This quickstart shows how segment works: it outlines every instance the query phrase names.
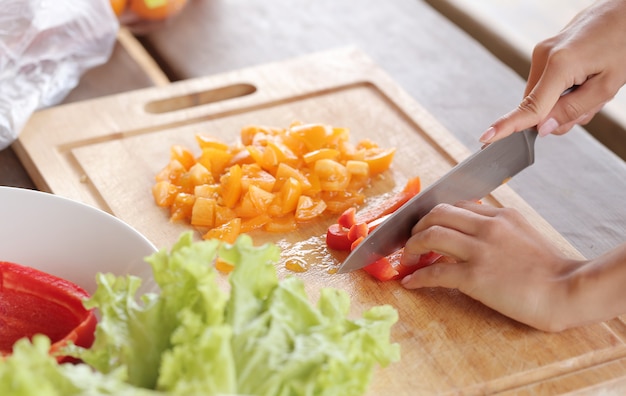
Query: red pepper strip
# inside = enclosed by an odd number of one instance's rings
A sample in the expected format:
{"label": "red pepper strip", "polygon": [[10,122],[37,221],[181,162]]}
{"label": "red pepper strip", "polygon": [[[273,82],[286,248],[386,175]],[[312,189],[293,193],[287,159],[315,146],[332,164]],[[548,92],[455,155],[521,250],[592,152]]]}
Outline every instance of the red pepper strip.
{"label": "red pepper strip", "polygon": [[388,257],[383,257],[373,263],[366,266],[363,269],[368,273],[377,279],[381,281],[388,281],[396,278],[398,274],[398,271],[394,269],[389,260]]}
{"label": "red pepper strip", "polygon": [[[51,353],[56,352],[69,341],[83,347],[90,347],[93,342],[97,320],[93,311],[84,308],[83,301],[89,297],[88,293],[78,286],[68,281],[29,267],[7,262],[0,262],[0,356],[10,354],[14,343],[19,339],[25,337],[31,338],[38,333],[47,335],[51,340]],[[72,360],[65,357],[60,356],[56,359],[61,362]]]}
{"label": "red pepper strip", "polygon": [[416,178],[409,179],[403,190],[399,192],[384,202],[382,204],[368,210],[357,213],[356,216],[355,223],[369,223],[386,215],[388,215],[394,212],[413,197],[420,193],[421,187],[421,182],[419,177],[414,177]]}
{"label": "red pepper strip", "polygon": [[330,226],[327,231],[326,242],[329,249],[338,250],[350,251],[352,243],[355,239],[350,240],[348,236],[348,231],[356,224],[365,222],[368,226],[368,234],[388,216],[409,200],[420,192],[421,185],[420,178],[416,177],[408,181],[403,190],[399,192],[394,196],[381,205],[376,206],[376,208],[357,214],[356,209],[352,207],[343,212],[338,218],[338,222]]}
{"label": "red pepper strip", "polygon": [[349,229],[354,225],[356,224],[355,216],[356,214],[356,210],[354,207],[350,207],[344,211],[339,217],[337,223],[341,226],[345,228]]}
{"label": "red pepper strip", "polygon": [[355,241],[364,239],[381,221],[376,220],[370,224],[361,223],[353,224],[349,229],[337,223],[333,224],[328,228],[326,236],[326,243],[328,248],[333,250],[352,251],[356,245]]}
{"label": "red pepper strip", "polygon": [[349,250],[354,250],[358,245],[358,244],[362,242],[365,238],[366,237],[362,236],[354,240],[351,244],[351,249]]}
{"label": "red pepper strip", "polygon": [[349,230],[343,227],[337,223],[330,225],[327,231],[326,238],[326,244],[329,249],[347,251],[351,250],[352,241],[348,238],[348,234]]}
{"label": "red pepper strip", "polygon": [[421,255],[418,264],[409,266],[403,265],[399,263],[403,249],[400,249],[395,252],[363,268],[367,272],[380,281],[399,280],[421,268],[425,267],[434,263],[442,257],[442,255],[433,252],[429,252]]}
{"label": "red pepper strip", "polygon": [[348,239],[352,241],[354,241],[360,238],[364,238],[369,234],[370,230],[368,224],[364,223],[357,223],[350,227],[350,228],[348,232]]}
{"label": "red pepper strip", "polygon": [[[398,271],[398,275],[395,279],[401,279],[410,274],[411,274],[419,269],[430,265],[434,263],[442,257],[442,255],[437,253],[432,252],[428,252],[421,255],[419,260],[417,264],[409,266],[405,265],[399,263],[399,254],[397,258],[398,264],[394,268]],[[397,251],[401,253],[401,250]]]}

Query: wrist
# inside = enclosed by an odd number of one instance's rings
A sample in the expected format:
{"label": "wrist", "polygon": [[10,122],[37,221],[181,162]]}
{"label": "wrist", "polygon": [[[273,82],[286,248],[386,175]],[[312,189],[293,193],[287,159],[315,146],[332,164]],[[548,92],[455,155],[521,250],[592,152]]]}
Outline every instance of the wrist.
{"label": "wrist", "polygon": [[584,324],[586,307],[585,293],[589,286],[589,276],[582,269],[590,262],[559,258],[560,262],[552,264],[552,268],[561,268],[543,287],[536,291],[544,296],[539,299],[542,306],[537,307],[536,323],[530,324],[538,329],[550,332],[558,332]]}
{"label": "wrist", "polygon": [[586,295],[593,286],[593,271],[589,271],[593,265],[592,261],[577,261],[573,260],[567,265],[568,269],[557,281],[558,287],[555,288],[555,294],[553,297],[555,302],[554,323],[555,331],[561,331],[566,329],[580,326],[588,322],[590,301]]}
{"label": "wrist", "polygon": [[585,261],[571,261],[559,282],[560,286],[555,289],[557,294],[553,297],[556,301],[555,324],[561,330],[611,319],[626,312],[626,290],[623,286],[626,282],[626,243],[618,248],[593,260]]}

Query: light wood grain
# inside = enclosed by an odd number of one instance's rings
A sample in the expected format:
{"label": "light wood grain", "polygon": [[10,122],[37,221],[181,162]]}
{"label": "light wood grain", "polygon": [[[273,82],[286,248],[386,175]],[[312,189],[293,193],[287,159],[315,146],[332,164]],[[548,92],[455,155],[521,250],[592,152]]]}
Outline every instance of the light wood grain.
{"label": "light wood grain", "polygon": [[[369,137],[383,145],[399,148],[392,168],[369,189],[367,205],[376,205],[377,200],[402,187],[408,178],[419,175],[427,186],[471,153],[365,55],[356,49],[348,48],[226,73],[59,107],[37,113],[28,124],[18,142],[19,152],[40,188],[102,208],[131,224],[161,248],[170,246],[187,226],[169,222],[167,213],[154,205],[150,191],[156,173],[167,163],[171,144],[184,144],[195,148],[194,133],[202,132],[229,142],[234,141],[241,127],[248,124],[286,126],[292,121],[321,122],[350,128],[353,141]],[[407,291],[394,282],[379,284],[362,271],[343,275],[330,274],[328,270],[344,258],[323,248],[323,234],[334,218],[330,217],[288,235],[253,233],[256,243],[275,242],[283,249],[282,258],[299,256],[309,263],[311,269],[301,274],[292,274],[279,264],[279,276],[302,276],[313,299],[323,286],[345,289],[351,296],[355,315],[376,304],[389,303],[399,310],[400,322],[393,327],[392,337],[402,348],[402,361],[376,373],[370,394],[482,394],[513,389],[555,377],[586,370],[599,364],[626,357],[625,343],[605,322],[555,334],[536,331],[509,319],[456,291],[435,289]],[[565,253],[573,257],[581,257],[579,253],[505,184],[485,200],[490,204],[518,208]],[[201,104],[208,97],[217,98],[207,92],[220,92],[229,99]],[[581,378],[579,388],[597,384],[593,376]],[[179,109],[181,103],[194,106]]]}

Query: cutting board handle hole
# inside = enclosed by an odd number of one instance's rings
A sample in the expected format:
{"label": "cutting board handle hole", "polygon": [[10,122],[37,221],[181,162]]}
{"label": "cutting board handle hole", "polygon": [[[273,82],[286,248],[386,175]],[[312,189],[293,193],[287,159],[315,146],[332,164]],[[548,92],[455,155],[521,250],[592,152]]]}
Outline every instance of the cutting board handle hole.
{"label": "cutting board handle hole", "polygon": [[217,88],[164,99],[148,102],[145,106],[145,111],[154,114],[159,114],[176,111],[189,108],[241,97],[249,95],[257,91],[256,87],[250,84],[244,83],[240,83]]}

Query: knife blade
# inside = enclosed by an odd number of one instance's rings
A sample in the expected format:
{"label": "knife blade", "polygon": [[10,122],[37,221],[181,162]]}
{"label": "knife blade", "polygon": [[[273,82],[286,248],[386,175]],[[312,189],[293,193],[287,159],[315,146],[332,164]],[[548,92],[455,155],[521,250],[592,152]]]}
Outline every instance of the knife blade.
{"label": "knife blade", "polygon": [[534,145],[537,135],[536,129],[532,128],[511,135],[506,138],[490,144],[473,154],[453,168],[446,174],[403,205],[371,232],[350,254],[338,269],[337,273],[344,273],[359,269],[402,248],[410,237],[412,227],[426,214],[439,203],[455,204],[460,201],[481,199],[524,169],[534,163]]}

